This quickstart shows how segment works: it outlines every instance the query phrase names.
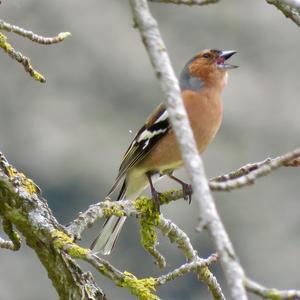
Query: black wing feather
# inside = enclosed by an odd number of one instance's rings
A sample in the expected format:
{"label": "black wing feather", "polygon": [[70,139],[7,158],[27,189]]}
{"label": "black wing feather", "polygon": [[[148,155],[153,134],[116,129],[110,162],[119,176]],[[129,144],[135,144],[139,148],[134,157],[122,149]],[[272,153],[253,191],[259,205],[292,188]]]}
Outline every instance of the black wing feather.
{"label": "black wing feather", "polygon": [[[144,125],[138,132],[130,145],[123,158],[123,160],[120,166],[118,175],[113,186],[108,194],[109,195],[113,192],[121,180],[129,170],[145,157],[154,146],[170,129],[170,124],[167,116],[167,112],[164,105],[162,103],[154,112]],[[144,133],[148,133],[149,139],[146,134],[144,138],[140,139]],[[166,114],[166,118],[162,118],[159,121],[160,117],[162,117],[165,112]]]}

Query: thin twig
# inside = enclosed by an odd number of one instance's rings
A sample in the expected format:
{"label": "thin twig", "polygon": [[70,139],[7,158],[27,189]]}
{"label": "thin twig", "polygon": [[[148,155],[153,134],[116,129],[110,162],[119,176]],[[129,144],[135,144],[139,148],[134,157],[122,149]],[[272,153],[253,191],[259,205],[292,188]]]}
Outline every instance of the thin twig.
{"label": "thin twig", "polygon": [[264,299],[279,300],[299,300],[300,298],[300,290],[280,290],[272,288],[267,288],[256,282],[248,278],[245,281],[245,286],[248,291],[257,295]]}
{"label": "thin twig", "polygon": [[38,81],[43,83],[46,82],[44,76],[34,69],[31,65],[29,58],[25,56],[20,52],[16,51],[12,46],[12,45],[7,42],[7,37],[3,34],[0,31],[0,48],[1,48],[13,59],[22,64],[25,70],[25,71],[29,73],[31,77]]}
{"label": "thin twig", "polygon": [[300,7],[298,2],[297,1],[298,5],[293,5],[293,1],[279,0],[265,0],[268,1],[266,2],[275,6],[288,18],[289,18],[296,24],[300,27]]}
{"label": "thin twig", "polygon": [[161,216],[157,227],[161,230],[162,234],[166,236],[170,239],[171,243],[175,242],[178,246],[178,247],[183,253],[187,260],[190,261],[194,260],[197,256],[197,251],[193,248],[189,238],[187,234],[183,231],[174,223],[170,220],[165,218]]}
{"label": "thin twig", "polygon": [[226,175],[223,175],[212,179],[209,184],[211,190],[218,191],[228,191],[239,188],[249,185],[253,184],[255,180],[261,177],[269,174],[273,171],[283,166],[295,166],[300,156],[300,148],[293,151],[272,159],[268,158],[264,161],[252,164],[249,164],[241,168]]}
{"label": "thin twig", "polygon": [[71,33],[69,32],[62,32],[57,35],[58,36],[50,37],[46,37],[39,35],[36,34],[31,31],[27,30],[15,25],[8,23],[3,20],[0,19],[0,30],[4,30],[6,31],[15,33],[32,41],[41,44],[46,45],[53,44],[61,42],[71,35]]}
{"label": "thin twig", "polygon": [[105,276],[116,282],[122,281],[124,278],[124,273],[119,270],[108,262],[108,261],[93,254],[89,253],[82,259],[84,260],[90,264],[97,270]]}
{"label": "thin twig", "polygon": [[211,264],[216,262],[218,258],[216,254],[213,254],[206,259],[197,259],[182,265],[178,268],[168,273],[157,278],[158,285],[162,285],[183,275],[190,272],[196,272],[198,268],[204,268],[210,266]]}
{"label": "thin twig", "polygon": [[130,0],[134,21],[138,28],[152,64],[162,89],[171,124],[176,136],[183,160],[194,191],[193,196],[199,207],[199,215],[201,220],[205,222],[207,228],[211,236],[223,267],[231,295],[233,300],[247,300],[246,292],[243,284],[244,272],[239,263],[228,235],[217,212],[214,201],[210,192],[204,169],[202,160],[198,153],[192,131],[190,127],[186,111],[182,102],[181,95],[177,79],[173,70],[163,41],[158,28],[157,23],[151,14],[146,0]]}
{"label": "thin twig", "polygon": [[211,4],[217,3],[221,0],[147,0],[150,2],[168,3],[177,4],[182,4],[191,6],[192,5],[201,5],[199,6]]}
{"label": "thin twig", "polygon": [[7,218],[3,217],[2,224],[3,229],[5,233],[6,233],[10,240],[11,241],[7,241],[0,239],[2,240],[2,244],[1,248],[4,248],[9,249],[15,251],[19,250],[21,246],[21,239],[18,233],[13,229],[13,225],[12,224]]}
{"label": "thin twig", "polygon": [[11,250],[15,251],[15,247],[13,242],[8,240],[3,240],[5,239],[0,238],[0,248]]}
{"label": "thin twig", "polygon": [[[161,230],[162,234],[166,236],[170,239],[171,243],[175,242],[178,246],[178,247],[183,253],[188,261],[189,262],[193,262],[197,261],[201,259],[198,255],[196,250],[193,247],[187,234],[171,221],[167,219],[160,215],[160,220],[157,227]],[[221,287],[216,278],[210,270],[206,267],[200,267],[196,268],[196,272],[198,279],[207,285],[214,299],[219,300],[225,300]]]}
{"label": "thin twig", "polygon": [[[137,215],[136,202],[140,201],[140,197],[133,201],[124,200],[116,201],[112,201],[107,197],[104,201],[91,205],[85,212],[81,212],[75,220],[66,225],[66,228],[69,233],[77,239],[81,239],[82,232],[89,228],[97,221],[105,216],[109,216],[109,211],[111,212],[116,211],[123,212],[124,215],[128,216]],[[172,190],[163,193],[160,198],[160,205],[164,205],[182,198],[182,190]],[[152,201],[149,197],[149,201],[153,202]]]}

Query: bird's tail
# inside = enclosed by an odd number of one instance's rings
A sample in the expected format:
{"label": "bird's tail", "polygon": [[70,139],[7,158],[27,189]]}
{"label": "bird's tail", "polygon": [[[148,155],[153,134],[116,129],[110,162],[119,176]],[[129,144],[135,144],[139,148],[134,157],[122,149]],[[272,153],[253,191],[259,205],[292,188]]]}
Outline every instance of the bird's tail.
{"label": "bird's tail", "polygon": [[[100,253],[104,255],[109,255],[111,251],[115,245],[123,225],[126,219],[126,216],[119,217],[112,215],[106,221],[102,230],[102,231],[92,244],[90,247],[93,253]],[[133,200],[137,198],[140,194],[148,185],[148,180],[146,176],[140,176],[138,181],[136,177],[134,181],[134,187],[128,177],[125,177],[117,199],[117,200],[121,200],[125,198],[128,200]],[[114,192],[117,185],[116,182],[110,191],[108,195]]]}
{"label": "bird's tail", "polygon": [[100,234],[99,235],[94,241],[91,246],[92,252],[95,253],[99,253],[99,252],[104,255],[109,255],[115,244],[126,219],[126,217],[119,217],[112,215],[107,220]]}
{"label": "bird's tail", "polygon": [[[102,230],[98,236],[93,242],[90,247],[93,253],[100,253],[104,255],[109,255],[111,252],[116,242],[125,221],[127,217],[126,216],[120,217],[118,217],[113,215],[109,217],[108,217],[104,225]],[[119,200],[123,199],[126,191],[127,186],[126,179],[125,179],[122,186],[119,194],[117,199]],[[111,191],[110,193],[114,190],[115,186]]]}

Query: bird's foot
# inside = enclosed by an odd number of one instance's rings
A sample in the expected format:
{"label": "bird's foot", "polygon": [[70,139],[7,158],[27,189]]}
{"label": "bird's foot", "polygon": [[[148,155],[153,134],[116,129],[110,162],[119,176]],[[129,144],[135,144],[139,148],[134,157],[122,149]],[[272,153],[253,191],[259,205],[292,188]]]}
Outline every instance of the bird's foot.
{"label": "bird's foot", "polygon": [[183,199],[189,201],[189,204],[191,204],[192,194],[192,186],[189,184],[188,184],[176,177],[175,177],[171,172],[167,174],[170,178],[177,182],[182,186],[183,194]]}
{"label": "bird's foot", "polygon": [[191,204],[192,196],[192,186],[189,184],[183,182],[182,184],[183,198],[185,200],[189,202],[189,204]]}
{"label": "bird's foot", "polygon": [[160,198],[162,194],[157,191],[156,190],[154,187],[151,177],[154,174],[148,173],[146,175],[148,179],[150,186],[152,198],[154,202],[155,209],[160,213]]}
{"label": "bird's foot", "polygon": [[160,198],[162,194],[157,191],[153,188],[154,189],[151,189],[152,198],[154,202],[155,209],[160,213]]}

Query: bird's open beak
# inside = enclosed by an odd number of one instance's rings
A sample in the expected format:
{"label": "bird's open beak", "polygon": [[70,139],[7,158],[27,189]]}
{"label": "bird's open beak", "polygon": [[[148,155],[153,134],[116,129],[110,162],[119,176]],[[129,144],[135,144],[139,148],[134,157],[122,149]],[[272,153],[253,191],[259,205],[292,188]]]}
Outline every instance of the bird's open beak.
{"label": "bird's open beak", "polygon": [[237,68],[239,66],[228,64],[226,64],[225,61],[230,58],[230,57],[236,53],[236,51],[232,50],[228,50],[230,51],[221,51],[221,52],[217,60],[216,59],[216,64],[219,69],[223,69],[224,70]]}

